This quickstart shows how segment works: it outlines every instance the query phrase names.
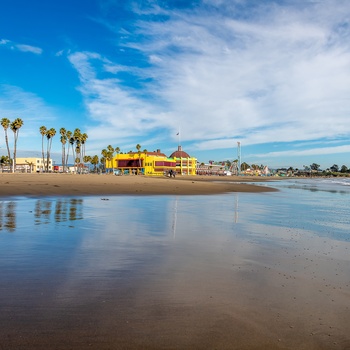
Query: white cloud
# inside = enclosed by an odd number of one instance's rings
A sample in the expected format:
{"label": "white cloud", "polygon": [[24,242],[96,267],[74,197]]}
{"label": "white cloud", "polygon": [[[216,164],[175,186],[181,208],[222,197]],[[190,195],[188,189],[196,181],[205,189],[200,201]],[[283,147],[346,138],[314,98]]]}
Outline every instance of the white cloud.
{"label": "white cloud", "polygon": [[12,50],[17,50],[23,52],[28,52],[33,53],[38,55],[42,54],[43,50],[41,48],[25,44],[21,44],[5,39],[1,39],[0,41],[0,45],[3,45],[8,48]]}
{"label": "white cloud", "polygon": [[[169,10],[155,6],[148,8],[135,8],[135,12],[142,15],[135,25],[134,31],[123,37],[125,49],[135,49],[150,62],[150,67],[124,67],[99,55],[91,53],[76,53],[70,56],[70,61],[79,73],[86,105],[92,118],[108,128],[108,133],[135,135],[146,134],[150,131],[164,129],[166,134],[180,127],[182,141],[193,142],[193,148],[198,150],[228,148],[238,139],[248,145],[276,142],[310,141],[325,138],[329,139],[349,136],[348,119],[350,112],[350,25],[347,15],[350,10],[350,3],[346,1],[306,1],[301,4],[266,2],[242,11],[243,1],[206,0],[207,5],[216,7],[217,11],[207,11],[204,6],[185,11]],[[120,71],[130,73],[141,82],[142,90],[134,89],[117,78]],[[152,20],[157,14],[166,15],[167,20]],[[108,77],[100,73],[110,73],[116,76]]]}
{"label": "white cloud", "polygon": [[28,150],[33,144],[33,136],[36,136],[40,126],[54,120],[54,113],[50,108],[46,106],[44,101],[33,93],[27,92],[16,86],[4,85],[0,85],[0,112],[1,118],[5,117],[11,120],[11,121],[18,117],[24,121],[24,126],[21,130],[21,139],[27,137],[28,137]]}
{"label": "white cloud", "polygon": [[18,50],[24,52],[30,52],[36,54],[42,54],[43,49],[29,45],[22,44],[18,44],[16,45],[15,45]]}
{"label": "white cloud", "polygon": [[274,157],[282,158],[286,157],[295,156],[306,156],[327,155],[331,155],[345,153],[350,153],[350,145],[342,145],[344,146],[328,147],[316,148],[304,150],[295,150],[275,152],[271,152],[262,154],[252,154],[248,156],[251,158],[255,157],[258,158],[265,158],[263,159]]}

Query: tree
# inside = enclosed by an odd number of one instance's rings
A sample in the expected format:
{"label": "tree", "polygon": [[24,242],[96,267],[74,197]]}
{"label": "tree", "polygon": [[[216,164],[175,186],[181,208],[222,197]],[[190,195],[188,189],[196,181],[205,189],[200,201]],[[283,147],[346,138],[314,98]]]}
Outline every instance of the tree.
{"label": "tree", "polygon": [[250,168],[249,164],[248,164],[245,162],[244,161],[241,165],[241,170],[244,171],[248,169],[249,168]]}
{"label": "tree", "polygon": [[320,166],[321,165],[315,164],[317,163],[312,163],[310,166],[310,167],[312,171],[316,171],[317,172]]}
{"label": "tree", "polygon": [[23,125],[23,120],[19,118],[16,118],[10,125],[10,127],[14,134],[14,142],[13,159],[12,168],[12,172],[15,172],[16,166],[16,160],[17,144],[19,132],[20,129]]}
{"label": "tree", "polygon": [[330,167],[330,170],[333,172],[339,172],[339,166],[335,164],[334,165]]}
{"label": "tree", "polygon": [[120,149],[121,148],[117,147],[116,146],[115,151],[117,155],[117,167],[119,167],[119,157]]}
{"label": "tree", "polygon": [[108,151],[107,149],[103,149],[101,152],[102,157],[101,157],[100,161],[103,167],[103,170],[106,171],[106,161],[108,157]]}
{"label": "tree", "polygon": [[141,170],[141,157],[140,159],[141,155],[141,150],[140,152],[141,148],[141,146],[142,145],[138,144],[137,143],[136,148],[138,152],[139,160],[139,167],[140,169],[137,170],[139,171]]}
{"label": "tree", "polygon": [[97,155],[93,155],[95,156],[91,157],[90,163],[94,166],[93,171],[96,172],[97,170],[97,166],[99,162],[99,159]]}
{"label": "tree", "polygon": [[342,165],[340,172],[343,173],[349,172],[348,171],[348,167],[346,165]]}
{"label": "tree", "polygon": [[59,130],[61,136],[60,139],[60,141],[62,145],[62,164],[63,172],[65,172],[66,164],[66,150],[67,136],[67,132],[65,128],[60,128],[60,132]]}
{"label": "tree", "polygon": [[2,171],[3,173],[3,168],[5,165],[8,166],[11,164],[11,159],[7,156],[1,156],[0,163]]}
{"label": "tree", "polygon": [[45,164],[45,160],[44,143],[44,137],[45,137],[47,132],[47,128],[45,126],[41,126],[39,129],[40,133],[42,136],[42,156],[43,166],[43,170],[47,169],[46,168]]}
{"label": "tree", "polygon": [[106,157],[109,162],[111,162],[112,168],[112,172],[114,175],[114,166],[113,159],[115,150],[110,144],[109,146],[108,144],[107,149]]}
{"label": "tree", "polygon": [[47,159],[46,166],[46,172],[50,172],[49,171],[50,155],[52,143],[52,140],[56,133],[56,131],[53,127],[46,132],[47,142],[47,150],[46,155]]}
{"label": "tree", "polygon": [[4,130],[5,136],[5,140],[8,154],[8,158],[11,163],[11,157],[10,150],[9,146],[8,137],[7,131],[9,127],[11,122],[10,121],[8,118],[2,118],[1,120],[1,124]]}
{"label": "tree", "polygon": [[[74,141],[73,146],[75,142],[75,155],[76,153],[74,160],[75,158],[75,169],[77,164],[81,162],[81,139],[82,135],[80,129],[78,128],[77,127],[74,131],[73,135]],[[78,166],[78,171],[80,174],[80,169]]]}
{"label": "tree", "polygon": [[67,129],[66,135],[68,144],[67,147],[67,151],[65,163],[68,168],[69,153],[70,147],[70,140],[72,136],[72,132],[68,130]]}
{"label": "tree", "polygon": [[82,151],[82,156],[83,160],[86,154],[86,152],[84,151],[86,151],[85,147],[87,139],[88,139],[88,135],[86,133],[82,133],[80,139],[81,139]]}

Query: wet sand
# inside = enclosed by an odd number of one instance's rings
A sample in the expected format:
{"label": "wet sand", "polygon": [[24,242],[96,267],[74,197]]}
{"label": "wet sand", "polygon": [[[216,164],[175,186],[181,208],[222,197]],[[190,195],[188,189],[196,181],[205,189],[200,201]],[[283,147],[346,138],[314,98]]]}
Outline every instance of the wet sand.
{"label": "wet sand", "polygon": [[[96,227],[93,234],[82,241],[85,249],[77,250],[77,254],[66,260],[63,252],[88,223],[83,220],[50,223],[56,230],[51,242],[47,221],[36,220],[32,234],[28,218],[23,220],[23,215],[30,217],[31,208],[18,213],[18,222],[27,222],[19,238],[17,232],[0,232],[3,239],[0,282],[0,349],[36,350],[57,349],[132,350],[181,349],[306,350],[350,349],[349,260],[350,243],[317,236],[307,230],[294,229],[286,225],[266,228],[263,224],[249,227],[250,235],[244,240],[240,235],[241,225],[232,226],[232,233],[218,241],[213,238],[220,236],[220,221],[215,222],[206,232],[206,224],[193,226],[191,221],[178,222],[176,239],[170,238],[171,245],[152,236],[148,252],[149,239],[144,240],[138,231],[134,232],[135,241],[146,249],[142,261],[135,242],[130,250],[136,260],[135,266],[122,272],[115,268],[117,257],[125,251],[124,240],[110,240],[124,230],[128,231],[125,241],[131,240],[133,226],[127,219],[118,226],[113,220],[109,233],[100,233]],[[138,194],[210,194],[230,192],[260,192],[270,188],[241,183],[243,178],[224,178],[205,177],[151,178],[132,176],[37,174],[5,174],[0,177],[0,193],[4,196],[32,196]],[[41,243],[33,246],[34,263],[28,265],[26,257],[36,239]],[[4,238],[9,238],[9,245],[18,240],[18,245],[8,255]],[[112,201],[97,201],[106,207],[114,207]],[[255,214],[250,208],[244,211],[240,202],[241,213]],[[257,239],[268,235],[270,243]],[[47,207],[43,206],[42,217],[47,216]],[[204,228],[197,236],[195,227]],[[247,178],[242,181],[256,181],[256,178]],[[127,263],[130,259],[126,256],[121,261]],[[4,219],[11,214],[4,211]],[[54,245],[54,252],[47,252]]]}
{"label": "wet sand", "polygon": [[179,176],[175,178],[159,177],[133,176],[123,176],[87,174],[86,175],[70,174],[0,174],[0,196],[52,196],[67,195],[71,196],[82,195],[112,195],[123,194],[146,195],[167,195],[171,194],[186,195],[199,195],[218,194],[232,192],[265,192],[274,191],[273,187],[257,186],[248,183],[254,181],[266,182],[267,178],[247,177]]}

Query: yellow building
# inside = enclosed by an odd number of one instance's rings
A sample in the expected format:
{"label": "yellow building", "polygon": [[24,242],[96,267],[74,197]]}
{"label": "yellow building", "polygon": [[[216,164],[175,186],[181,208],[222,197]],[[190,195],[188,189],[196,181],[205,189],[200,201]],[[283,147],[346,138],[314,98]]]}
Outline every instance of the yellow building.
{"label": "yellow building", "polygon": [[106,167],[107,171],[117,170],[123,174],[132,174],[136,175],[138,174],[142,174],[150,176],[157,176],[162,175],[170,170],[175,170],[176,164],[176,160],[168,157],[164,154],[158,150],[155,152],[143,152],[145,151],[135,152],[123,153],[115,155],[112,161],[106,161]]}
{"label": "yellow building", "polygon": [[186,175],[196,175],[197,161],[197,159],[193,157],[190,157],[187,153],[183,151],[181,146],[178,146],[178,150],[174,152],[170,155],[170,158],[172,158],[176,160],[176,170],[177,174]]}
{"label": "yellow building", "polygon": [[[28,157],[26,158],[16,158],[16,171],[31,173],[38,172],[42,172],[46,171],[46,168],[43,162],[43,158],[32,157]],[[53,171],[52,161],[53,160],[49,159],[49,172]],[[46,163],[46,158],[45,160],[45,165]]]}

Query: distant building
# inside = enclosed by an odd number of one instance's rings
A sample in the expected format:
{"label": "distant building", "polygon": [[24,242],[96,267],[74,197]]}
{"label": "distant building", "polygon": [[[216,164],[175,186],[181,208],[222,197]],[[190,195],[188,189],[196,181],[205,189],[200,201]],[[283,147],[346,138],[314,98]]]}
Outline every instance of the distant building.
{"label": "distant building", "polygon": [[[42,158],[32,157],[28,157],[26,158],[16,158],[16,171],[28,173],[41,172],[45,172],[46,170],[46,158],[45,161],[45,166]],[[49,172],[53,172],[52,159],[49,159],[48,170]]]}
{"label": "distant building", "polygon": [[176,160],[176,171],[178,174],[185,175],[196,175],[197,162],[197,158],[191,157],[187,153],[183,151],[181,146],[178,146],[178,150],[174,152],[169,157]]}
{"label": "distant building", "polygon": [[176,163],[175,159],[168,157],[158,149],[157,151],[151,152],[146,151],[123,153],[117,154],[113,157],[112,161],[106,161],[106,171],[116,171],[122,174],[126,174],[135,175],[142,174],[150,176],[157,176],[162,175],[166,172],[176,169]]}

